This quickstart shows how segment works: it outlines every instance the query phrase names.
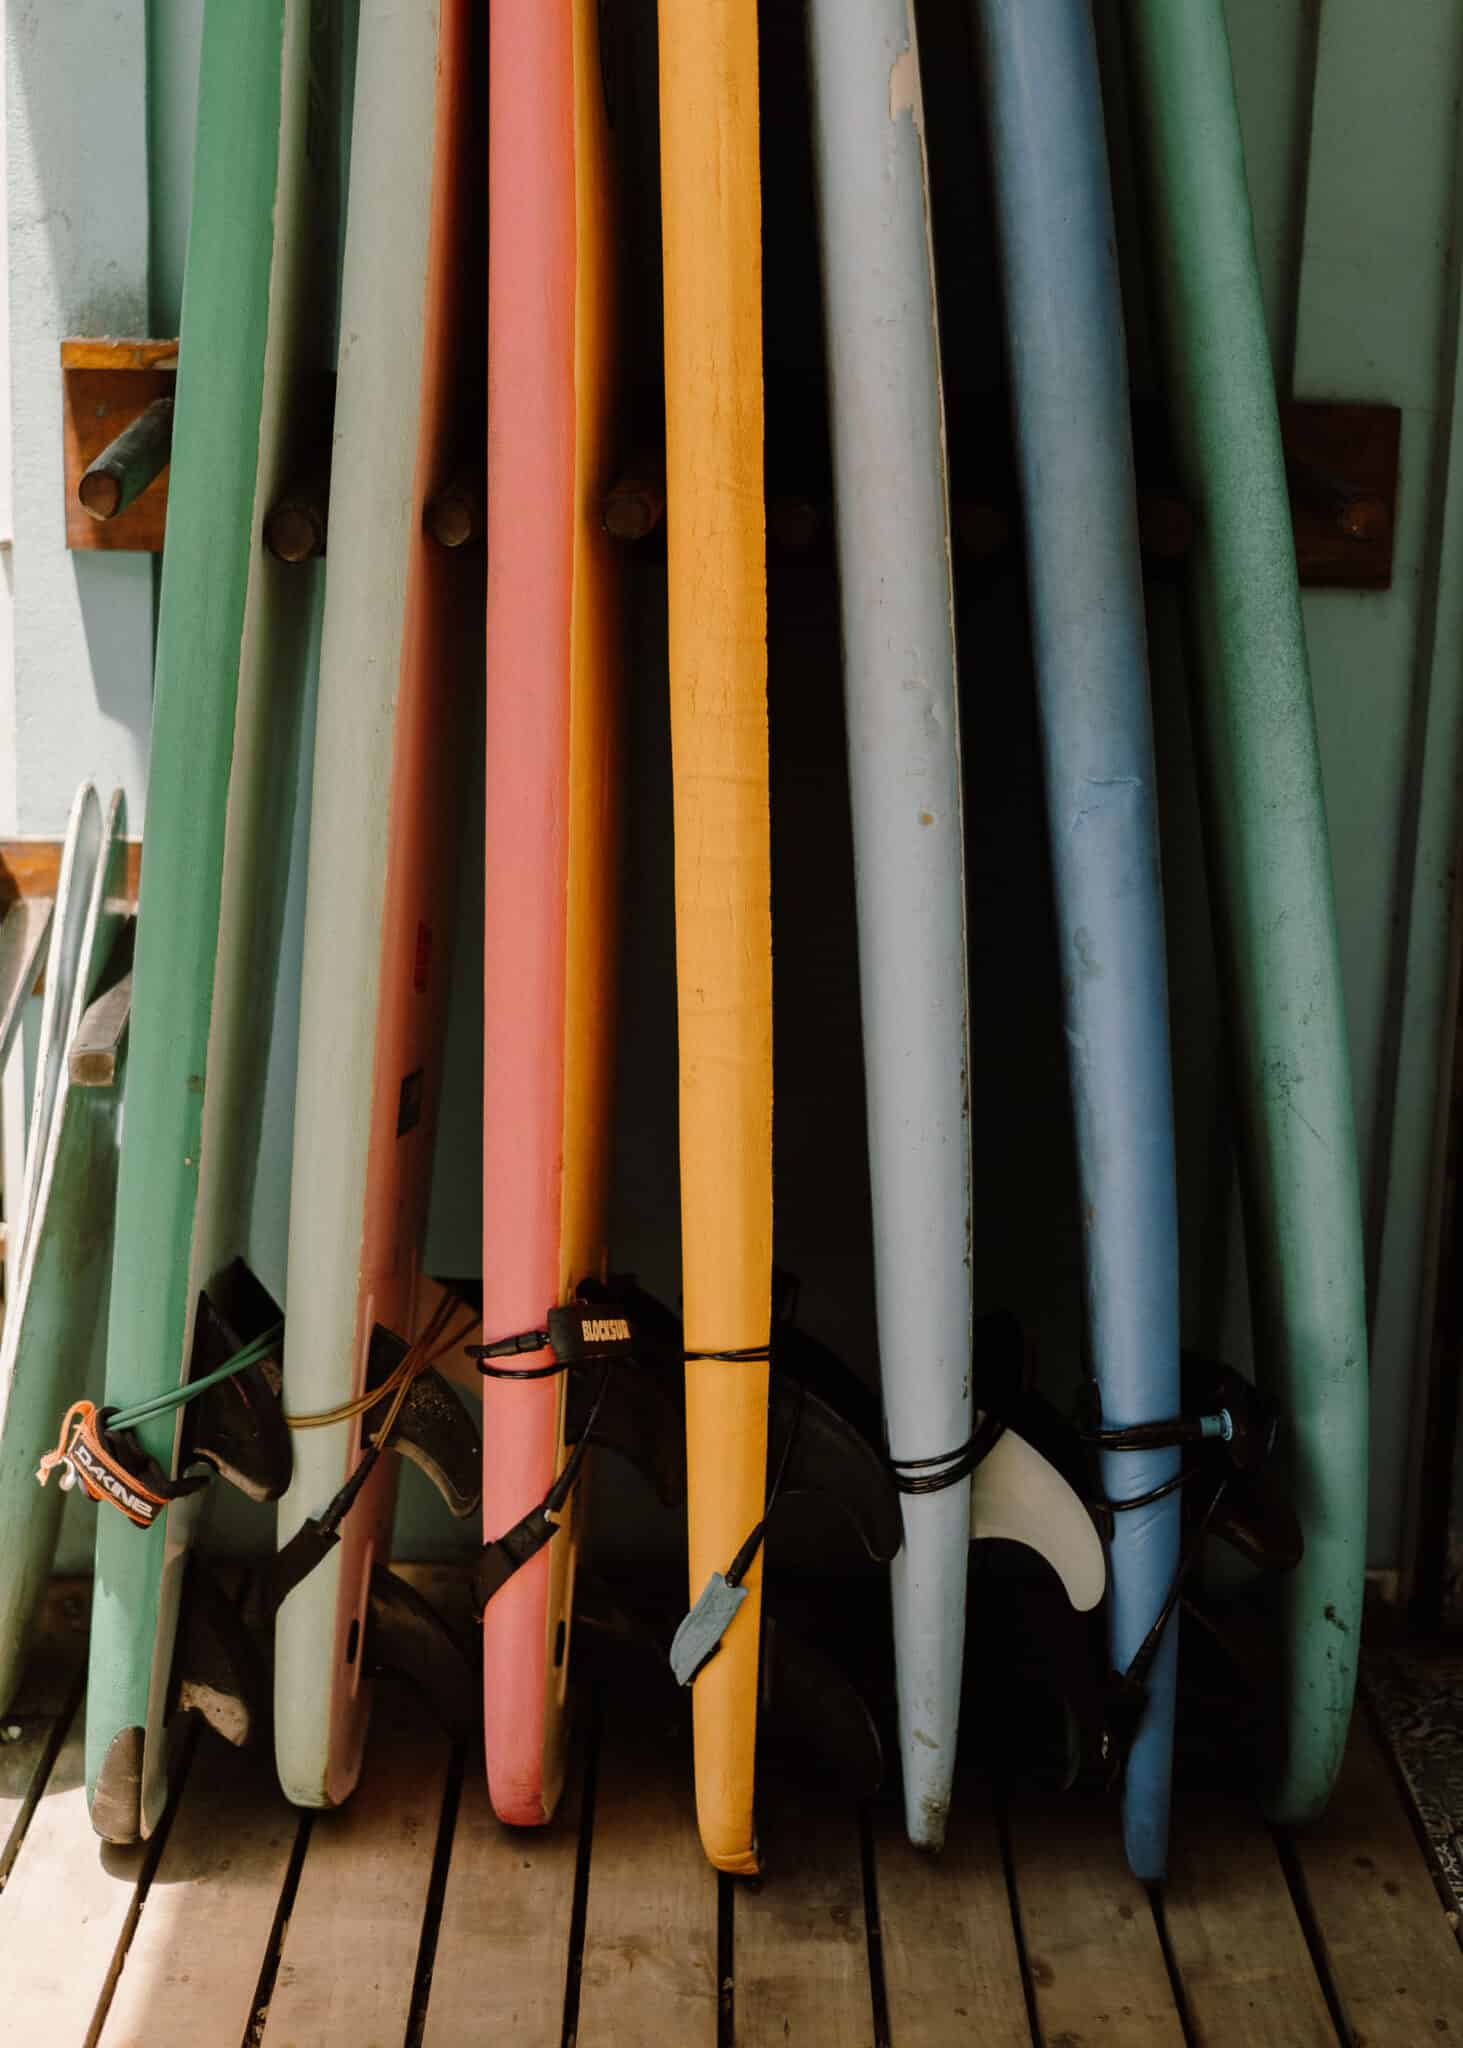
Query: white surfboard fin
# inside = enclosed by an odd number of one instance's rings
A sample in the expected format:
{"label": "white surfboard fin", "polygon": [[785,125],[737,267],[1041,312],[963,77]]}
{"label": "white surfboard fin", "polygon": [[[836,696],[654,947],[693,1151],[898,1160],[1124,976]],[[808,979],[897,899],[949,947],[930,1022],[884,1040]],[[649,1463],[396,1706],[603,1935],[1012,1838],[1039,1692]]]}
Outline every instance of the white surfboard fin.
{"label": "white surfboard fin", "polygon": [[1006,1428],[971,1476],[971,1540],[999,1539],[1019,1543],[1041,1555],[1054,1569],[1074,1610],[1087,1613],[1101,1601],[1108,1577],[1103,1542],[1088,1507],[1054,1465],[1012,1429]]}

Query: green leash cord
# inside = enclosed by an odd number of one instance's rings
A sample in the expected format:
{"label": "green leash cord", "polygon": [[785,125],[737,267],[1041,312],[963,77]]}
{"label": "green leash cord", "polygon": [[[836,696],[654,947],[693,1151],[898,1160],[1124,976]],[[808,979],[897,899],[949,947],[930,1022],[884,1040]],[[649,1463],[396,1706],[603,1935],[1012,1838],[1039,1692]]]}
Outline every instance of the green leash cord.
{"label": "green leash cord", "polygon": [[107,1420],[108,1430],[126,1431],[141,1423],[181,1407],[224,1381],[265,1358],[275,1349],[283,1332],[283,1322],[279,1322],[203,1378],[182,1384],[178,1388],[115,1412]]}

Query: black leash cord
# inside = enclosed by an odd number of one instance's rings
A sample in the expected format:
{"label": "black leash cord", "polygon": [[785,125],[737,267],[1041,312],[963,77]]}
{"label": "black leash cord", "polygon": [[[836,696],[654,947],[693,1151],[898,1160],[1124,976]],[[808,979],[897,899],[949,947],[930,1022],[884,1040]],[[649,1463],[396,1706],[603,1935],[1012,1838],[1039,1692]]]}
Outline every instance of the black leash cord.
{"label": "black leash cord", "polygon": [[766,1494],[762,1516],[736,1554],[724,1576],[729,1586],[737,1587],[752,1564],[762,1544],[767,1522],[776,1503],[799,1429],[803,1411],[805,1390],[799,1381],[797,1404],[780,1455],[772,1483]]}
{"label": "black leash cord", "polygon": [[901,1493],[917,1496],[933,1494],[946,1489],[967,1477],[989,1454],[1004,1433],[1006,1425],[992,1411],[984,1411],[965,1444],[950,1452],[932,1457],[897,1459],[890,1456],[887,1463],[896,1488]]}

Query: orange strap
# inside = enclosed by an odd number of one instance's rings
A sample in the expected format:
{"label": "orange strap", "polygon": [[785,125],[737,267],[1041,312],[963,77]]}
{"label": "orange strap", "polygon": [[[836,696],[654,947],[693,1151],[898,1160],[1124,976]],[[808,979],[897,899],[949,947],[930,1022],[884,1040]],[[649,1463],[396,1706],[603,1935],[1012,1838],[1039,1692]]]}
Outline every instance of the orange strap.
{"label": "orange strap", "polygon": [[137,1526],[148,1529],[168,1502],[166,1497],[153,1491],[111,1456],[97,1433],[95,1405],[88,1400],[78,1400],[68,1409],[62,1423],[56,1448],[42,1457],[35,1476],[43,1487],[57,1464],[64,1468],[61,1483],[64,1490],[79,1482],[90,1500],[111,1504]]}

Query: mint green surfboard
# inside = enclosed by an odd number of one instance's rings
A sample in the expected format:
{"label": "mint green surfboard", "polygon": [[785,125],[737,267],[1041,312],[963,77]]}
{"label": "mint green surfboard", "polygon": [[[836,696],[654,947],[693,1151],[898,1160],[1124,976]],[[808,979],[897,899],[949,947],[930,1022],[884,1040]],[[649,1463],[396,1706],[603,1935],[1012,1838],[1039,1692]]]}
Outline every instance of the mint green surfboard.
{"label": "mint green surfboard", "polygon": [[[54,1476],[44,1491],[36,1482],[39,1459],[56,1445],[61,1417],[73,1399],[94,1395],[93,1374],[110,1277],[117,1162],[120,1069],[106,1085],[77,1085],[69,1065],[110,964],[125,916],[125,802],[117,792],[104,827],[95,791],[86,784],[77,802],[46,966],[46,997],[57,1012],[36,1094],[50,1109],[47,1127],[31,1133],[34,1173],[18,1268],[0,1340],[0,1712],[7,1708],[19,1687],[40,1601],[52,1566],[64,1496]],[[65,958],[72,922],[80,933],[74,958]]]}
{"label": "mint green surfboard", "polygon": [[1272,1820],[1295,1825],[1320,1813],[1340,1765],[1353,1704],[1361,1621],[1367,1504],[1368,1386],[1362,1238],[1349,1057],[1326,821],[1286,480],[1222,0],[1134,0],[1124,12],[1150,199],[1149,249],[1170,408],[1182,478],[1196,516],[1188,583],[1196,656],[1191,689],[1207,853],[1240,1114],[1238,1137],[1257,1375],[1283,1406],[1304,1561],[1278,1581],[1277,1620],[1283,1675],[1276,1711],[1278,1751],[1264,1796]]}
{"label": "mint green surfboard", "polygon": [[[290,1148],[264,1142],[264,1104],[291,978],[280,973],[302,724],[307,724],[321,572],[277,563],[262,549],[261,528],[319,400],[312,374],[328,367],[335,323],[333,242],[339,180],[330,73],[339,51],[341,7],[308,0],[207,0],[158,637],[153,720],[106,1369],[107,1403],[129,1405],[173,1388],[188,1374],[198,1296],[263,1231],[282,1245]],[[106,1507],[99,1514],[86,1736],[86,1772],[94,1827],[114,1842],[149,1836],[166,1806],[170,1741],[167,1714],[186,1558],[208,1490],[173,1504],[145,1534]],[[179,1424],[166,1416],[139,1427],[145,1449],[174,1470]],[[282,1299],[282,1272],[257,1274]]]}

